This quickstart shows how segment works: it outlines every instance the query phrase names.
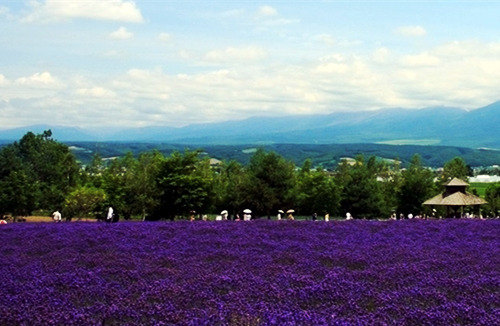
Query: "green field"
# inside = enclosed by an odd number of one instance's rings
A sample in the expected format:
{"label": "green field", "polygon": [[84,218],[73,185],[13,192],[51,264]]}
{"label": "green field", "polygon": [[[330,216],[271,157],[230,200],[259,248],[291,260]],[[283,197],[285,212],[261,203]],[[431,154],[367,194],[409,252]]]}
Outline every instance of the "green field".
{"label": "green field", "polygon": [[488,187],[491,183],[482,183],[476,182],[474,183],[470,183],[469,192],[472,192],[474,188],[475,189],[480,197],[484,198],[485,196],[485,192]]}

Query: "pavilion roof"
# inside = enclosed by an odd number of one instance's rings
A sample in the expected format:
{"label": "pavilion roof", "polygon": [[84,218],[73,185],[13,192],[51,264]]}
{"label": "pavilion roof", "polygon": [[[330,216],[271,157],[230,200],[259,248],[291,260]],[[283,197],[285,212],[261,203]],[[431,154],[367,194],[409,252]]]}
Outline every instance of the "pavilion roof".
{"label": "pavilion roof", "polygon": [[443,194],[440,194],[424,202],[423,205],[448,206],[463,206],[480,205],[488,203],[483,199],[474,195],[468,193],[456,192],[447,196],[443,196]]}
{"label": "pavilion roof", "polygon": [[470,185],[466,182],[460,179],[455,177],[456,178],[454,178],[446,184],[444,185],[447,186],[468,186]]}

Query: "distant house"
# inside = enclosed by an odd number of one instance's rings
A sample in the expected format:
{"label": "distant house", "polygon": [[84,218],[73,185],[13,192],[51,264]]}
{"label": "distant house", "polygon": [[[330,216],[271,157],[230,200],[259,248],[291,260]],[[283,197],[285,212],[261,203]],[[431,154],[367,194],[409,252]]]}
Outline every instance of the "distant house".
{"label": "distant house", "polygon": [[454,178],[445,185],[446,190],[442,193],[430,199],[426,200],[423,204],[431,207],[438,206],[445,206],[447,209],[447,216],[457,216],[460,208],[460,215],[463,215],[463,207],[470,206],[477,207],[478,211],[478,215],[480,215],[480,205],[488,203],[483,199],[467,192],[466,188],[470,185],[463,180],[456,178]]}

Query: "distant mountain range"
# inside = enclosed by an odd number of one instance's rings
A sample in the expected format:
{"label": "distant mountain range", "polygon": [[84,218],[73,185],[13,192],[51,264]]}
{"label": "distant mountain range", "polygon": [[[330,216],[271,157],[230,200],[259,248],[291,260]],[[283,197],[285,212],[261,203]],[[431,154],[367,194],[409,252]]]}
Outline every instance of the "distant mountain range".
{"label": "distant mountain range", "polygon": [[115,141],[138,142],[155,142],[185,144],[221,144],[226,145],[251,144],[290,143],[305,144],[360,143],[439,145],[473,147],[500,148],[500,101],[484,107],[469,111],[457,108],[437,107],[418,109],[382,109],[373,111],[339,112],[323,115],[299,115],[279,117],[254,117],[243,120],[204,124],[195,124],[179,128],[167,127],[150,127],[92,131],[81,128],[42,125],[32,126],[0,131],[0,140],[17,140],[28,131],[39,132],[48,129],[52,130],[55,139],[62,141]]}

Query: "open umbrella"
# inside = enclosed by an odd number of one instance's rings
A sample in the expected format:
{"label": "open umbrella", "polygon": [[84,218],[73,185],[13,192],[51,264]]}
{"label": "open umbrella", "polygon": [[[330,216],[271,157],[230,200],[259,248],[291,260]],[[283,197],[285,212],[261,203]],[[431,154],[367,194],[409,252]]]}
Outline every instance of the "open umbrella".
{"label": "open umbrella", "polygon": [[287,210],[287,214],[288,214],[296,212],[292,209],[288,209],[290,210]]}
{"label": "open umbrella", "polygon": [[226,210],[224,210],[219,214],[223,215],[227,215],[228,213],[228,211]]}
{"label": "open umbrella", "polygon": [[250,214],[253,212],[249,209],[246,209],[242,212],[246,214]]}

